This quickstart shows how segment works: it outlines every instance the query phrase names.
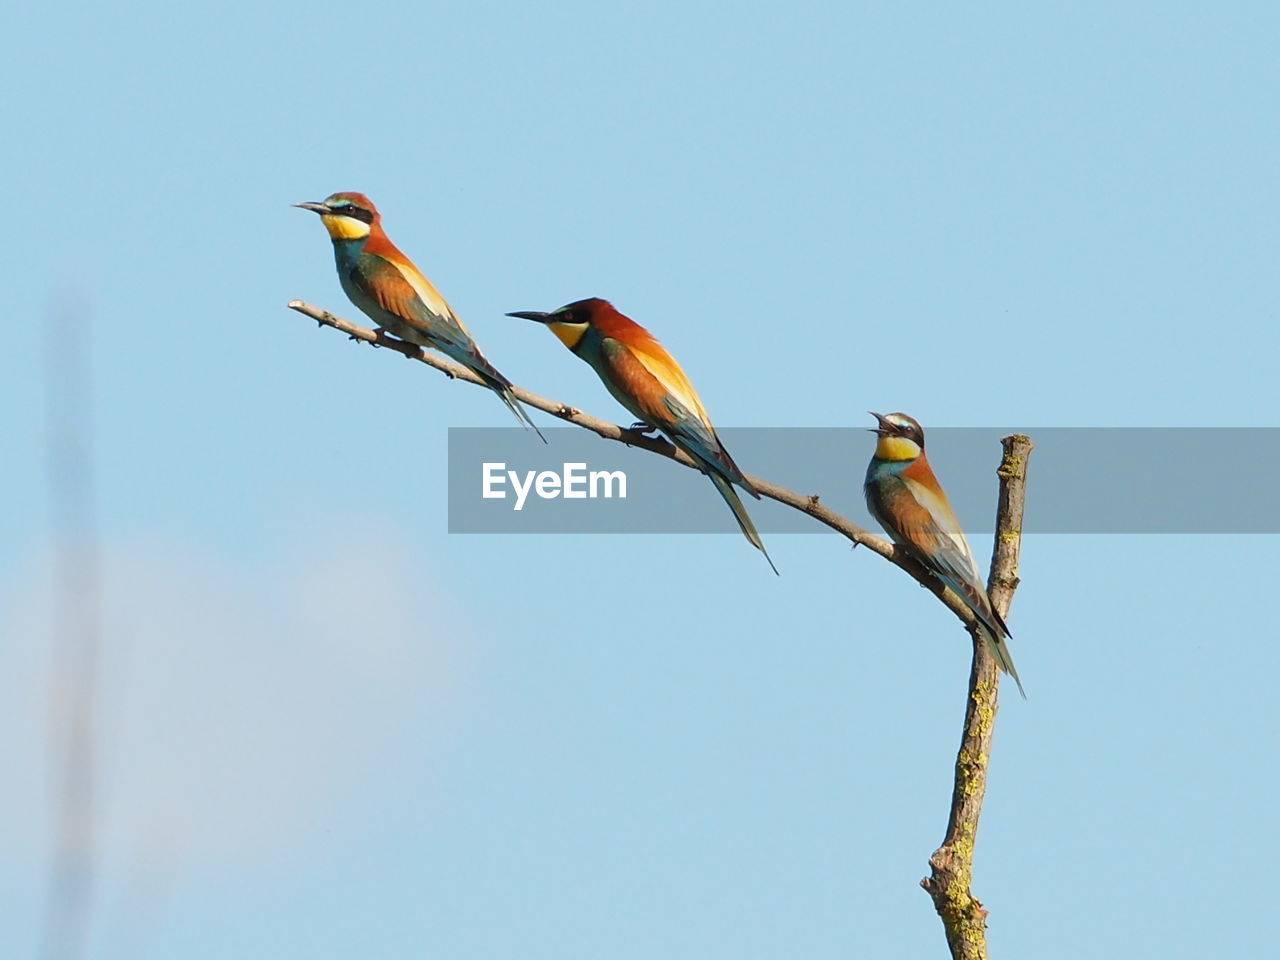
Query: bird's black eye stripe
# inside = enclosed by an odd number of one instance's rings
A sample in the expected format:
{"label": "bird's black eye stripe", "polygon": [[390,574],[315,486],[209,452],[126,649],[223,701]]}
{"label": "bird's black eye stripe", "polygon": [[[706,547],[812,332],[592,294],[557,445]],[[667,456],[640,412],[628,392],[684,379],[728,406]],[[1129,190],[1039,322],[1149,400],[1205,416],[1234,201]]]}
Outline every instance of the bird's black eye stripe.
{"label": "bird's black eye stripe", "polygon": [[362,221],[367,224],[371,224],[373,220],[373,212],[353,204],[344,206],[338,211],[341,215]]}

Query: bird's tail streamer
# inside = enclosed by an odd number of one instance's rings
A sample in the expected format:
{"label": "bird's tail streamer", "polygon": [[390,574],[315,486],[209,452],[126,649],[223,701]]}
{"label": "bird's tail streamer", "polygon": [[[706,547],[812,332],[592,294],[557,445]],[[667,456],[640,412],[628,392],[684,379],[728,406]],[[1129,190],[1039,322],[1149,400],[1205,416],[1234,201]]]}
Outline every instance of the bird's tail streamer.
{"label": "bird's tail streamer", "polygon": [[524,406],[515,397],[510,384],[504,383],[502,384],[492,384],[491,388],[499,395],[521,424],[535,433],[544,443],[548,442],[545,437],[533,422]]}
{"label": "bird's tail streamer", "polygon": [[1023,699],[1027,698],[1003,635],[984,623],[981,628],[988,646],[1001,669],[1013,679]]}
{"label": "bird's tail streamer", "polygon": [[521,425],[534,432],[544,444],[548,442],[545,437],[533,422],[527,411],[514,395],[511,382],[495,370],[474,363],[466,364],[474,372],[484,380],[485,384],[502,399],[504,403],[511,411]]}
{"label": "bird's tail streamer", "polygon": [[725,478],[716,473],[707,473],[717,490],[731,509],[742,532],[749,542],[763,554],[776,576],[778,571],[767,551],[755,526],[731,483]]}
{"label": "bird's tail streamer", "polygon": [[1001,670],[1012,678],[1017,685],[1021,696],[1027,698],[1005,640],[1011,635],[1004,620],[991,604],[989,595],[979,581],[975,583],[965,578],[950,576],[940,576],[941,581],[961,598],[976,617],[979,627],[988,647]]}

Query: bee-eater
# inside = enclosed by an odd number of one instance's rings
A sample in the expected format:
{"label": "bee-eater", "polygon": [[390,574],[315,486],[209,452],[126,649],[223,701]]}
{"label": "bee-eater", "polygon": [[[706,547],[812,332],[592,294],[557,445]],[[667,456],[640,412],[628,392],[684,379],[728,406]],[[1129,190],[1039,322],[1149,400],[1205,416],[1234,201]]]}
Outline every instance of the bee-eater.
{"label": "bee-eater", "polygon": [[965,535],[925,455],[923,430],[916,420],[902,412],[884,416],[872,412],[879,425],[873,431],[879,438],[867,471],[864,489],[869,511],[895,542],[901,545],[959,597],[973,613],[999,666],[1015,680],[1021,694],[1026,697],[1005,641],[1010,635],[1003,619],[993,607]]}
{"label": "bee-eater", "polygon": [[380,214],[368,198],[357,192],[342,192],[333,194],[321,202],[304,202],[293,205],[318,213],[332,241],[341,286],[351,301],[386,331],[410,343],[436,349],[475,374],[500,397],[521,423],[545,439],[511,392],[512,383],[488,362],[449,305],[417,267],[392,243],[382,228]]}
{"label": "bee-eater", "polygon": [[644,327],[617,311],[607,300],[591,298],[573,302],[550,313],[526,311],[507,315],[545,323],[569,350],[590,365],[616,400],[644,424],[661,432],[673,445],[688,455],[711,480],[728,505],[745,537],[763,553],[776,575],[777,571],[753,523],[732,485],[736,484],[758,500],[760,496],[723,447],[701,401],[679,364]]}

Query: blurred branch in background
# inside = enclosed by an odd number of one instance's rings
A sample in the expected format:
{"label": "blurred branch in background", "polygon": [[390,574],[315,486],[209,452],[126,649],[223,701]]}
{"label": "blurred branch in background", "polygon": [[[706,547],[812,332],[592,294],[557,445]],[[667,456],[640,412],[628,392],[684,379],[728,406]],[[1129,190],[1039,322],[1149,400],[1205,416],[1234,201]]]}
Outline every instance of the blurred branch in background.
{"label": "blurred branch in background", "polygon": [[93,395],[90,309],[85,297],[65,295],[49,309],[46,327],[46,400],[51,523],[57,549],[54,592],[54,645],[49,691],[49,759],[54,798],[52,850],[42,954],[46,960],[74,960],[85,953],[95,878],[95,711],[101,618],[100,603],[100,562],[98,552],[93,461]]}

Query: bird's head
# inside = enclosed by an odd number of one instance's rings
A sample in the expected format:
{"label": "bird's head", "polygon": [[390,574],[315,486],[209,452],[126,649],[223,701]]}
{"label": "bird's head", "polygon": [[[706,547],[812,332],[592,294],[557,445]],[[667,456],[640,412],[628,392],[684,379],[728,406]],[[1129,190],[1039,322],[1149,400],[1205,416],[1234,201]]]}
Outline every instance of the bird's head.
{"label": "bird's head", "polygon": [[378,211],[371,201],[363,194],[352,192],[339,192],[331,195],[322,202],[306,202],[293,204],[298,207],[316,212],[333,240],[359,240],[367,237],[379,219]]}
{"label": "bird's head", "polygon": [[915,460],[922,455],[924,448],[924,440],[923,431],[919,423],[912,417],[903,413],[895,413],[884,415],[872,412],[879,425],[871,430],[879,436],[874,455],[880,460],[901,461]]}
{"label": "bird's head", "polygon": [[568,304],[552,312],[523,311],[508,313],[507,316],[531,320],[545,324],[571,351],[576,347],[593,323],[607,312],[612,313],[616,312],[609,302],[599,298],[589,298]]}

